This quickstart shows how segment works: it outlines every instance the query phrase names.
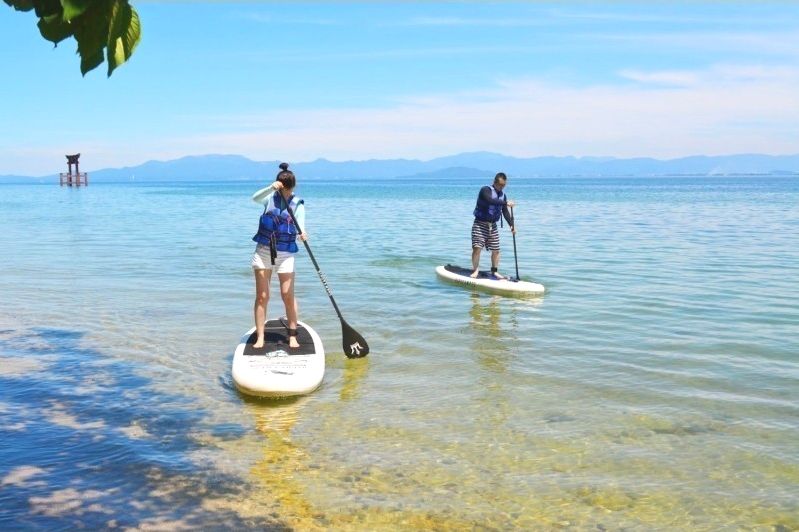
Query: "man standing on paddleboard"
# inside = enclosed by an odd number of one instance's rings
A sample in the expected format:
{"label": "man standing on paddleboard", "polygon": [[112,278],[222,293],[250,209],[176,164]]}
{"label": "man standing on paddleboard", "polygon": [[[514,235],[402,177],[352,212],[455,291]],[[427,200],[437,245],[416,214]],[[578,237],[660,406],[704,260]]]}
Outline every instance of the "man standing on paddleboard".
{"label": "man standing on paddleboard", "polygon": [[473,271],[470,276],[477,279],[479,272],[479,263],[481,252],[483,248],[491,250],[491,274],[498,279],[507,278],[497,272],[500,256],[499,234],[496,223],[503,216],[511,228],[512,234],[516,233],[514,221],[508,209],[514,206],[514,201],[508,201],[503,191],[506,185],[507,179],[505,173],[499,172],[495,177],[492,185],[481,187],[473,214],[475,218],[471,229],[472,249],[472,261]]}

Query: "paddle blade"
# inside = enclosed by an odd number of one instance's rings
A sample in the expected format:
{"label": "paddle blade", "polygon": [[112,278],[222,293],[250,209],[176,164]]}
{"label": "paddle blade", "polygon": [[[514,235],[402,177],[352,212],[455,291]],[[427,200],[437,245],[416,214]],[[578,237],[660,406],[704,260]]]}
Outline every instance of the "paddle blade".
{"label": "paddle blade", "polygon": [[368,344],[365,339],[342,319],[341,321],[342,331],[343,351],[348,358],[360,358],[366,356],[370,350]]}

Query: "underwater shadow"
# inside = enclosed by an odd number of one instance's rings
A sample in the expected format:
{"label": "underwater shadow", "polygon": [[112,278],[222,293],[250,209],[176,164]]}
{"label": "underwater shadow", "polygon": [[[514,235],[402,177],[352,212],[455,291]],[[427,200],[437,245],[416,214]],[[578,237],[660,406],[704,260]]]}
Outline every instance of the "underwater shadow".
{"label": "underwater shadow", "polygon": [[136,365],[106,357],[102,351],[82,345],[84,333],[74,330],[37,328],[33,329],[4,329],[0,335],[0,472],[0,529],[30,528],[51,530],[76,529],[134,528],[226,530],[233,529],[285,530],[289,528],[276,517],[246,517],[234,512],[226,502],[246,497],[248,488],[239,477],[218,471],[212,463],[198,463],[196,456],[214,449],[213,443],[197,440],[196,435],[238,435],[230,424],[220,427],[204,422],[205,416],[189,398],[157,392],[149,379],[136,374]]}

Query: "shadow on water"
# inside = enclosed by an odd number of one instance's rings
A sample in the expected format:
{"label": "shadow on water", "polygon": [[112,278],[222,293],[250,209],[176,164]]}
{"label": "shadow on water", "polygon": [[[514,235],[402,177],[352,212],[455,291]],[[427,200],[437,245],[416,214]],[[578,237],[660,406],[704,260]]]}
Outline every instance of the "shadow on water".
{"label": "shadow on water", "polygon": [[471,328],[475,332],[474,339],[474,350],[482,367],[493,372],[504,372],[514,352],[513,346],[519,342],[516,333],[518,326],[518,322],[513,302],[499,296],[486,296],[473,291],[470,296],[471,306],[469,311]]}
{"label": "shadow on water", "polygon": [[[306,409],[311,408],[318,399],[314,394],[280,399],[261,399],[239,394],[245,410],[253,416],[255,428],[262,439],[258,446],[261,455],[250,471],[250,478],[253,488],[250,493],[251,499],[259,501],[260,510],[272,515],[280,515],[291,529],[306,530],[345,529],[352,526],[346,514],[328,513],[314,504],[308,494],[306,485],[302,479],[317,478],[323,474],[323,466],[312,458],[313,452],[294,440],[292,434]],[[340,395],[342,402],[359,398],[360,383],[368,372],[368,358],[344,361]]]}
{"label": "shadow on water", "polygon": [[244,402],[246,410],[254,416],[256,430],[263,437],[262,456],[252,468],[251,477],[256,488],[252,495],[256,498],[269,501],[267,511],[286,516],[292,529],[302,522],[311,525],[317,513],[308,501],[301,484],[295,480],[298,473],[307,470],[307,453],[303,448],[292,441],[291,432],[300,417],[303,408],[311,399],[308,395],[299,397],[270,401],[247,398]]}
{"label": "shadow on water", "polygon": [[369,371],[370,359],[369,357],[354,359],[345,359],[344,364],[343,379],[339,396],[342,401],[349,401],[359,399],[361,395],[361,383],[367,375]]}
{"label": "shadow on water", "polygon": [[210,443],[199,441],[203,435],[223,434],[227,437],[238,437],[245,429],[225,425],[222,429],[202,423],[204,416],[188,399],[155,392],[148,379],[136,374],[134,365],[109,359],[101,351],[81,346],[82,332],[58,329],[5,329],[0,332],[0,517],[0,528],[32,528],[52,530],[82,528],[97,529],[114,527],[232,529],[285,530],[286,525],[275,518],[247,518],[212,502],[229,501],[246,495],[241,479],[191,460],[192,453],[208,452]]}

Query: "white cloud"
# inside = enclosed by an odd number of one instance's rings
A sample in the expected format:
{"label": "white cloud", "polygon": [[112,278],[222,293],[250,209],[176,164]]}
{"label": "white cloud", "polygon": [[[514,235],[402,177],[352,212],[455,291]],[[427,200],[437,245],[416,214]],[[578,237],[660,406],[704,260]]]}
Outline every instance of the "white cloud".
{"label": "white cloud", "polygon": [[470,56],[480,54],[534,54],[550,48],[552,46],[521,46],[502,44],[467,46],[437,46],[345,51],[280,52],[270,51],[263,51],[249,52],[239,55],[239,59],[267,64],[281,63],[294,64],[300,62],[324,63],[369,60],[383,60],[401,58],[423,58],[428,59],[433,56],[445,57],[460,56]]}
{"label": "white cloud", "polygon": [[799,56],[799,33],[792,30],[783,32],[777,31],[760,32],[750,31],[670,31],[638,33],[612,33],[602,32],[575,34],[575,38],[582,38],[598,47],[614,43],[626,47],[647,47],[653,50],[677,50],[690,51],[735,53],[751,55],[757,54],[784,57],[794,59]]}
{"label": "white cloud", "polygon": [[702,71],[676,70],[647,71],[635,70],[623,70],[618,73],[620,77],[641,83],[682,86],[710,86],[731,83],[737,84],[771,82],[799,85],[799,69],[781,66],[719,64]]}
{"label": "white cloud", "polygon": [[785,17],[771,16],[753,16],[749,13],[736,16],[734,13],[715,12],[711,17],[705,16],[688,15],[677,13],[649,13],[645,8],[636,12],[622,12],[610,10],[604,12],[557,8],[551,9],[537,9],[531,5],[525,16],[509,18],[441,16],[419,16],[395,23],[401,25],[434,26],[481,26],[485,27],[520,26],[551,26],[552,24],[581,22],[598,24],[609,23],[665,24],[674,25],[692,25],[704,27],[711,23],[717,27],[740,25],[750,27],[755,24],[772,26],[786,23]]}
{"label": "white cloud", "polygon": [[799,73],[796,69],[721,65],[701,72],[638,72],[639,84],[572,87],[531,80],[506,80],[493,89],[476,92],[424,96],[405,100],[386,108],[277,111],[258,116],[242,117],[234,134],[202,135],[177,141],[184,146],[205,146],[210,151],[233,151],[257,158],[272,158],[278,155],[297,161],[322,156],[334,159],[362,159],[374,157],[431,157],[471,150],[493,150],[517,156],[556,155],[593,155],[675,157],[696,154],[724,154],[742,152],[799,153]]}
{"label": "white cloud", "polygon": [[[518,156],[560,155],[645,156],[668,158],[699,154],[715,155],[735,153],[799,154],[799,69],[793,67],[725,64],[698,71],[622,71],[627,83],[616,85],[569,86],[532,79],[507,79],[481,91],[421,95],[378,108],[316,109],[285,109],[243,116],[205,116],[202,120],[207,129],[197,134],[167,138],[154,135],[148,139],[115,139],[115,145],[104,139],[91,144],[91,168],[137,164],[150,159],[171,159],[189,154],[236,153],[258,160],[280,158],[298,162],[323,157],[335,160],[403,157],[424,159],[466,151],[487,150]],[[49,150],[52,160],[62,160],[62,150]],[[40,173],[59,171],[51,168]]]}
{"label": "white cloud", "polygon": [[645,83],[651,83],[669,85],[685,86],[696,84],[699,80],[696,72],[686,71],[668,71],[646,72],[634,70],[624,70],[619,72],[620,76],[630,80]]}
{"label": "white cloud", "polygon": [[557,8],[543,12],[554,19],[568,19],[601,22],[624,22],[693,25],[706,26],[711,23],[717,27],[739,24],[750,27],[755,24],[772,26],[786,22],[786,18],[774,15],[753,16],[751,12],[737,14],[733,11],[725,10],[715,12],[704,16],[688,15],[679,12],[665,13],[650,13],[644,5],[640,11],[630,12],[606,11],[602,12]]}
{"label": "white cloud", "polygon": [[540,27],[552,23],[544,17],[528,18],[477,18],[455,17],[429,17],[416,17],[404,22],[397,23],[398,25],[419,26],[468,26],[491,27],[522,27],[533,26]]}
{"label": "white cloud", "polygon": [[243,11],[241,12],[233,13],[233,17],[253,22],[274,25],[315,25],[328,26],[341,24],[341,22],[333,19],[313,18],[290,18],[276,17],[270,14],[258,12]]}

